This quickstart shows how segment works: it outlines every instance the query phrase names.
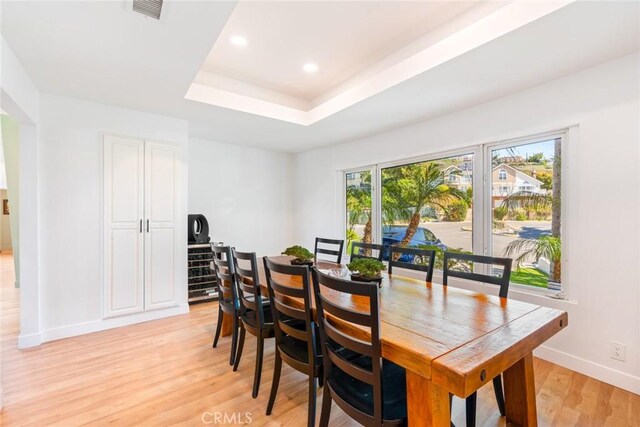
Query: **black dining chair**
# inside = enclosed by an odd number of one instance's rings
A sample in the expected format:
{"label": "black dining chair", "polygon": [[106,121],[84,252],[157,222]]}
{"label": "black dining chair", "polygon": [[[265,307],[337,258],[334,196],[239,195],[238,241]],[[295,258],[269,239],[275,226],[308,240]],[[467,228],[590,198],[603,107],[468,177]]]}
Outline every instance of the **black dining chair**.
{"label": "black dining chair", "polygon": [[[376,244],[360,242],[351,242],[351,248],[350,259],[352,260],[360,258],[372,258],[376,259],[382,263],[384,246],[380,244]],[[377,255],[373,255],[374,251],[377,251]]]}
{"label": "black dining chair", "polygon": [[[331,277],[314,268],[312,274],[322,347],[324,368],[324,385],[320,427],[328,427],[332,401],[336,403],[345,413],[364,426],[382,426],[405,425],[407,416],[406,373],[403,368],[381,357],[380,324],[378,288],[377,283],[357,282]],[[358,330],[362,327],[371,332],[368,337],[350,335],[346,330]],[[336,320],[354,327],[338,329],[335,325]],[[363,309],[353,309],[354,298],[358,298],[358,306],[364,305]],[[327,296],[328,291],[338,296],[334,298]],[[337,304],[336,299],[347,304]]]}
{"label": "black dining chair", "polygon": [[214,270],[217,281],[219,298],[218,299],[218,320],[214,339],[212,347],[216,347],[221,333],[224,313],[232,317],[232,337],[230,360],[230,365],[234,364],[237,346],[239,325],[239,303],[236,290],[234,265],[230,246],[222,246],[212,245],[212,249],[214,253],[213,261],[214,263]]}
{"label": "black dining chair", "polygon": [[[296,370],[307,375],[309,384],[308,389],[309,397],[307,426],[313,427],[315,423],[316,401],[317,386],[322,377],[322,363],[317,326],[312,314],[309,270],[307,266],[284,265],[272,261],[267,257],[263,257],[265,273],[274,323],[276,346],[273,381],[266,414],[271,415],[277,393],[283,361]],[[292,299],[303,303],[303,307],[292,303]],[[277,278],[273,276],[273,272],[277,274]]]}
{"label": "black dining chair", "polygon": [[[319,238],[317,237],[315,241],[314,260],[316,263],[319,259],[331,262],[335,262],[336,264],[340,264],[341,262],[344,244],[344,240],[323,238]],[[335,258],[329,259],[319,258],[318,256],[319,254],[328,255]]]}
{"label": "black dining chair", "polygon": [[391,246],[388,264],[388,273],[392,274],[393,267],[426,272],[426,282],[432,282],[433,273],[435,261],[435,251],[433,250],[416,248],[409,248],[397,246]]}
{"label": "black dining chair", "polygon": [[257,338],[257,349],[252,397],[256,398],[259,391],[262,369],[265,339],[274,338],[274,326],[269,299],[261,294],[257,260],[255,253],[241,252],[232,249],[236,280],[241,323],[240,328],[239,342],[233,370],[237,372],[243,351],[246,332],[248,332]]}
{"label": "black dining chair", "polygon": [[[449,277],[455,277],[477,282],[486,283],[499,286],[499,298],[507,298],[509,288],[512,265],[512,259],[460,253],[444,252],[443,281],[443,285],[447,286]],[[474,393],[465,399],[466,408],[466,425],[469,427],[474,427],[476,419],[477,392]],[[502,379],[502,375],[500,374],[492,380],[495,394],[500,413],[503,417],[505,414],[505,405]],[[493,265],[502,266],[502,271],[501,276],[473,273],[473,267],[476,264],[486,264],[493,270]],[[454,268],[461,263],[473,263],[469,266],[461,271]]]}

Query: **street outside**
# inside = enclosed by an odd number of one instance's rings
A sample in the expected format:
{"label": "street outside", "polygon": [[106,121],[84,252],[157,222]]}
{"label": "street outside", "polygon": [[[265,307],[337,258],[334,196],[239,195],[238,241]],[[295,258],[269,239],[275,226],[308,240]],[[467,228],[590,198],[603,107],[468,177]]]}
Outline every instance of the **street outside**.
{"label": "street outside", "polygon": [[[472,240],[471,221],[463,221],[461,222],[421,222],[420,227],[428,229],[448,247],[456,248],[460,248],[467,251],[472,251]],[[504,250],[508,244],[518,238],[536,238],[542,235],[550,233],[551,227],[551,221],[505,221],[506,228],[520,229],[519,234],[493,234],[493,256],[504,256]],[[362,236],[364,226],[360,225],[355,225],[355,231]]]}

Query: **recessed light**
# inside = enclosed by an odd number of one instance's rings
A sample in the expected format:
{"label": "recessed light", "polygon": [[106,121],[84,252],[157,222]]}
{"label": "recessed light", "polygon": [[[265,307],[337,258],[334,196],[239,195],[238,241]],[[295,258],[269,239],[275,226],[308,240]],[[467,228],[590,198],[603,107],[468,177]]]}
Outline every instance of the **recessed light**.
{"label": "recessed light", "polygon": [[308,73],[315,73],[317,70],[318,72],[318,65],[314,63],[307,63],[303,65],[303,70]]}
{"label": "recessed light", "polygon": [[234,45],[239,46],[246,46],[247,44],[247,39],[241,36],[234,36],[230,38],[230,42]]}

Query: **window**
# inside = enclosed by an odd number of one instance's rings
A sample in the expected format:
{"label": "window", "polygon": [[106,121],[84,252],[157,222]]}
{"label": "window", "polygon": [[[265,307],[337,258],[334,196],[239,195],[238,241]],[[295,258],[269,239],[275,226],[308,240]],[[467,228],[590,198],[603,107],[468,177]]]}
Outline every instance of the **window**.
{"label": "window", "polygon": [[[382,242],[385,246],[396,244],[413,247],[435,249],[438,255],[436,265],[441,268],[443,250],[447,250],[472,253],[472,186],[470,182],[462,187],[458,179],[463,172],[459,165],[473,161],[473,155],[468,155],[449,157],[414,163],[400,165],[381,169],[381,174]],[[385,261],[388,256],[388,249],[384,254]]]}
{"label": "window", "polygon": [[346,240],[347,242],[346,253],[349,254],[352,241],[373,242],[373,237],[372,233],[373,229],[372,190],[372,174],[371,170],[363,170],[359,171],[345,173],[346,211]]}
{"label": "window", "polygon": [[[477,146],[448,154],[380,165],[362,170],[345,172],[346,228],[347,243],[357,240],[383,244],[388,247],[393,244],[437,250],[436,269],[442,269],[442,255],[445,250],[513,258],[514,264],[511,280],[514,284],[558,291],[561,281],[561,151],[564,133],[552,136]],[[499,268],[459,264],[459,268],[500,275]],[[373,191],[373,185],[380,185],[380,192]],[[388,248],[382,258],[388,261]]]}
{"label": "window", "polygon": [[560,191],[561,137],[534,142],[521,144],[502,145],[490,150],[492,169],[500,168],[497,177],[500,182],[502,167],[508,163],[515,176],[516,188],[510,193],[502,191],[492,197],[492,222],[491,245],[493,256],[508,257],[514,259],[514,268],[511,279],[512,283],[537,287],[557,289],[561,281],[560,270],[561,259],[560,230]]}

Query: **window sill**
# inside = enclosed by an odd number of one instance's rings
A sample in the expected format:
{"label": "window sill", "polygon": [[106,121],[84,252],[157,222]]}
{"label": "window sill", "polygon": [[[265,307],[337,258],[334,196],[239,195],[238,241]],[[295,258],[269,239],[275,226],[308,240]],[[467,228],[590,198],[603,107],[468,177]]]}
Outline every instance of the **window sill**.
{"label": "window sill", "polygon": [[[520,285],[512,283],[509,289],[509,299],[513,299],[519,301],[544,306],[558,307],[567,306],[574,306],[578,304],[577,301],[569,299],[565,295],[565,299],[553,297],[561,292],[547,290],[549,289],[532,287],[524,285]],[[450,286],[454,286],[459,288],[476,292],[485,293],[496,295],[495,286],[491,285],[481,284],[460,279],[452,278],[449,283]],[[442,283],[442,275],[441,271],[436,270],[434,274],[433,283]]]}

